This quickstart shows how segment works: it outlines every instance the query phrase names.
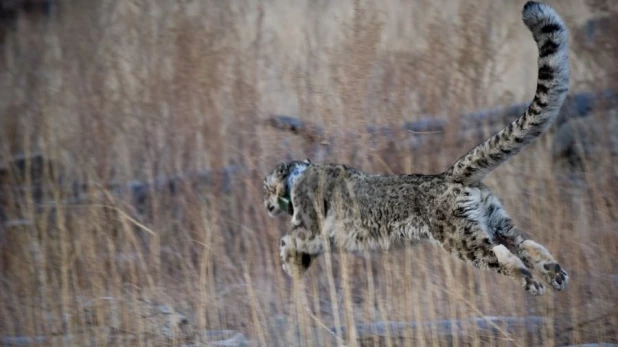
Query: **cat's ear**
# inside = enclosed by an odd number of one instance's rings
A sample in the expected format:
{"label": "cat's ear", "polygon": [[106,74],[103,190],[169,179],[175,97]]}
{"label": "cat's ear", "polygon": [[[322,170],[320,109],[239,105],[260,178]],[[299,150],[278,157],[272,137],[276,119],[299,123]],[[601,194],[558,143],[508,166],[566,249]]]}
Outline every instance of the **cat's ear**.
{"label": "cat's ear", "polygon": [[310,164],[311,164],[310,158],[309,160],[308,158],[304,160],[305,163]]}

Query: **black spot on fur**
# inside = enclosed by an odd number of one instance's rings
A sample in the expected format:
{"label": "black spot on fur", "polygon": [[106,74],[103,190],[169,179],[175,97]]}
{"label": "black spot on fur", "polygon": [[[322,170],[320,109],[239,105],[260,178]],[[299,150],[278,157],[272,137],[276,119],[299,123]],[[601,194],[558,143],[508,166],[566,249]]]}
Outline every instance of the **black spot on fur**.
{"label": "black spot on fur", "polygon": [[311,255],[310,255],[306,253],[302,253],[301,257],[301,261],[302,265],[305,269],[309,267],[311,263],[312,259]]}
{"label": "black spot on fur", "polygon": [[[506,131],[502,133],[501,137],[503,141],[508,141],[510,137],[510,133]],[[496,144],[497,146],[497,143]]]}
{"label": "black spot on fur", "polygon": [[544,65],[539,68],[538,73],[538,79],[543,80],[553,80],[555,72],[553,68],[547,65]]}
{"label": "black spot on fur", "polygon": [[546,102],[542,102],[544,101],[537,100],[536,103],[539,107],[543,108],[547,107],[548,103]]}
{"label": "black spot on fur", "polygon": [[476,259],[476,256],[474,251],[468,251],[466,256],[468,260],[472,261]]}
{"label": "black spot on fur", "polygon": [[529,1],[524,5],[523,12],[525,12],[529,11],[531,7],[538,6],[539,4],[537,2],[533,1]]}
{"label": "black spot on fur", "polygon": [[482,157],[477,160],[477,165],[482,168],[487,167],[489,164],[486,158]]}
{"label": "black spot on fur", "polygon": [[529,112],[526,112],[525,114],[516,121],[516,126],[518,131],[521,131],[523,128],[523,126],[526,121],[530,116]]}
{"label": "black spot on fur", "polygon": [[553,41],[552,40],[548,40],[547,42],[542,45],[539,51],[539,56],[542,58],[552,55],[556,53],[559,47],[559,45]]}
{"label": "black spot on fur", "polygon": [[464,229],[464,235],[469,236],[472,234],[472,231],[470,227],[468,226],[467,225]]}
{"label": "black spot on fur", "polygon": [[531,278],[532,276],[532,275],[529,270],[524,268],[520,268],[519,270],[520,274],[526,277]]}
{"label": "black spot on fur", "polygon": [[463,175],[464,175],[464,177],[468,178],[474,174],[478,169],[478,168],[474,166],[471,166],[467,168]]}
{"label": "black spot on fur", "polygon": [[561,268],[559,264],[558,264],[552,263],[554,264],[544,264],[543,267],[548,271],[552,271],[558,273],[561,271]]}
{"label": "black spot on fur", "polygon": [[536,88],[537,93],[547,94],[549,91],[549,87],[546,86],[542,84],[538,83],[537,84],[537,90]]}
{"label": "black spot on fur", "polygon": [[453,216],[458,217],[465,217],[469,211],[470,210],[462,207],[459,207],[453,211]]}
{"label": "black spot on fur", "polygon": [[491,143],[492,143],[493,146],[496,146],[500,140],[500,136],[494,136]]}
{"label": "black spot on fur", "polygon": [[445,234],[444,230],[444,226],[440,224],[439,226],[438,224],[434,230],[434,236],[439,242],[443,242],[444,240],[444,234]]}
{"label": "black spot on fur", "polygon": [[562,26],[558,24],[552,23],[550,24],[548,24],[542,27],[541,32],[541,33],[548,34],[562,30]]}
{"label": "black spot on fur", "polygon": [[530,114],[534,115],[538,115],[542,112],[542,108],[537,104],[536,103],[532,103],[530,106],[529,111],[530,109]]}
{"label": "black spot on fur", "polygon": [[487,216],[489,217],[494,214],[495,210],[496,210],[496,206],[493,204],[492,204],[488,207],[487,212]]}
{"label": "black spot on fur", "polygon": [[[413,208],[413,214],[418,216],[419,215],[423,214],[422,213],[421,209],[419,205],[415,205]],[[415,219],[416,221],[416,218]]]}
{"label": "black spot on fur", "polygon": [[491,160],[496,162],[497,161],[501,161],[503,157],[502,154],[498,153],[490,153],[489,156]]}

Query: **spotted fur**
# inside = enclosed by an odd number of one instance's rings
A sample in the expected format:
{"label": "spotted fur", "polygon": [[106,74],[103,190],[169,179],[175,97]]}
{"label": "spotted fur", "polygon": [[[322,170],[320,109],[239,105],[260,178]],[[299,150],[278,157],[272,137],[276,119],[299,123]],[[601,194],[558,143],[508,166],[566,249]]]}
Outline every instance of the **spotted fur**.
{"label": "spotted fur", "polygon": [[538,64],[538,78],[535,97],[523,115],[496,134],[474,148],[456,161],[446,173],[446,177],[449,181],[467,184],[481,181],[489,172],[515,155],[523,148],[547,130],[558,114],[561,106],[567,94],[569,85],[568,42],[568,31],[561,19],[552,8],[544,4],[530,1],[523,8],[523,20],[533,35],[539,49]]}
{"label": "spotted fur", "polygon": [[529,1],[523,8],[523,20],[531,31],[539,47],[538,83],[535,97],[527,110],[519,119],[460,158],[449,170],[437,175],[391,175],[371,174],[340,164],[314,164],[307,160],[282,162],[264,179],[264,205],[272,217],[286,211],[291,217],[291,229],[280,239],[280,253],[283,269],[292,276],[301,276],[317,256],[333,247],[347,251],[370,249],[384,249],[422,242],[435,242],[448,252],[480,269],[489,269],[517,280],[530,294],[539,295],[544,293],[544,286],[533,277],[531,270],[537,272],[556,290],[564,290],[568,282],[568,275],[546,248],[534,241],[525,238],[513,223],[499,200],[481,180],[487,173],[512,156],[545,131],[555,116],[567,93],[569,80],[567,30],[560,17],[549,6]]}

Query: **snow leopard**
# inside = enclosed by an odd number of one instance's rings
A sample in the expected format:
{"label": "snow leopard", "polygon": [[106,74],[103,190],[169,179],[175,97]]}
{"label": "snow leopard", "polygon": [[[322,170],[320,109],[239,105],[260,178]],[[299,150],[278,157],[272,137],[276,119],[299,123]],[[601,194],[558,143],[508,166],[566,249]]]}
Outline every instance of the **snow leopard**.
{"label": "snow leopard", "polygon": [[447,252],[479,269],[490,270],[514,279],[531,295],[544,295],[545,286],[532,275],[533,271],[555,290],[562,291],[567,287],[569,277],[566,271],[543,245],[525,236],[513,222],[499,199],[482,180],[494,169],[517,154],[527,145],[546,131],[556,117],[568,92],[570,75],[569,64],[568,30],[560,16],[548,5],[529,0],[522,9],[523,21],[530,31],[538,47],[538,68],[536,92],[532,101],[521,116],[462,156],[448,169],[438,174],[383,174],[367,173],[344,164],[332,163],[318,164],[305,159],[280,162],[263,180],[264,205],[271,218],[283,213],[291,216],[291,227],[280,240],[280,259],[284,271],[293,277],[300,278],[319,255],[334,248],[345,251],[387,249],[428,241],[436,243]]}

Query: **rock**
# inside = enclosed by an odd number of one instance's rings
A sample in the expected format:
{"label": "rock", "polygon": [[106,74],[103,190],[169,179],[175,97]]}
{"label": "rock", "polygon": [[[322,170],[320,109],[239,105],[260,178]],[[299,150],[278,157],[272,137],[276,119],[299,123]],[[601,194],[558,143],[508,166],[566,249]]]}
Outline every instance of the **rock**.
{"label": "rock", "polygon": [[599,119],[595,117],[577,118],[571,119],[559,127],[552,138],[552,158],[554,167],[559,173],[566,174],[581,174],[587,170],[595,174],[599,174],[595,169],[604,167],[598,165],[606,157],[609,159],[618,157],[618,137],[615,135],[618,131],[618,109],[614,109],[609,111],[607,119]]}
{"label": "rock", "polygon": [[115,331],[125,333],[137,333],[133,331],[135,326],[141,327],[141,333],[153,336],[159,336],[171,340],[177,340],[184,341],[193,339],[195,330],[189,319],[185,315],[166,305],[158,303],[148,299],[139,299],[132,302],[122,301],[109,297],[94,299],[84,304],[84,312],[86,323],[92,326],[103,326],[112,328]]}
{"label": "rock", "polygon": [[232,330],[216,330],[212,331],[205,331],[203,335],[204,335],[205,341],[208,346],[232,346],[237,347],[250,345],[252,343],[242,333]]}
{"label": "rock", "polygon": [[47,341],[47,337],[43,336],[35,336],[31,337],[23,336],[0,336],[0,344],[3,346],[27,346],[39,344]]}
{"label": "rock", "polygon": [[[526,317],[484,317],[455,320],[448,320],[417,322],[379,322],[368,324],[356,325],[357,335],[361,338],[368,336],[404,336],[405,333],[413,334],[418,331],[431,329],[433,333],[438,336],[460,336],[468,335],[470,329],[476,329],[479,335],[488,336],[500,336],[503,332],[514,333],[521,329],[527,332],[539,332],[542,328],[543,323],[549,321],[545,318],[532,316]],[[346,334],[346,327],[341,327],[342,334]],[[330,330],[336,332],[335,327]]]}

